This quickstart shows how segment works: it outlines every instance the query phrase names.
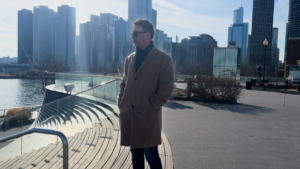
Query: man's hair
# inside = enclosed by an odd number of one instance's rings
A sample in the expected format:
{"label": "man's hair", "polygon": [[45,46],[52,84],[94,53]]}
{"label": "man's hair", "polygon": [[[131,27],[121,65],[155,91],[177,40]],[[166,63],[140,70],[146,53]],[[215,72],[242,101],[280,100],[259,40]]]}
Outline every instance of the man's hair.
{"label": "man's hair", "polygon": [[147,20],[142,19],[138,19],[131,24],[134,26],[138,25],[141,26],[144,30],[145,32],[149,32],[152,40],[153,36],[154,36],[154,29],[152,23]]}

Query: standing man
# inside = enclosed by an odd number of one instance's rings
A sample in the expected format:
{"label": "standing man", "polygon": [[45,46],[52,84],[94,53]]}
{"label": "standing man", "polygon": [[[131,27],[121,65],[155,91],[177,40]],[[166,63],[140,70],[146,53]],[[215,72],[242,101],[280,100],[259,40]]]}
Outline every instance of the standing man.
{"label": "standing man", "polygon": [[158,147],[161,143],[162,114],[162,107],[167,101],[172,94],[174,83],[174,77],[171,60],[170,56],[161,51],[154,46],[152,39],[154,35],[153,25],[147,20],[139,19],[133,22],[133,30],[131,34],[132,39],[136,48],[136,52],[131,54],[126,58],[124,66],[124,73],[120,88],[118,100],[118,104],[120,111],[119,120],[120,118],[121,142],[121,146],[130,146],[132,155],[133,169],[144,169],[144,154],[149,164],[151,169],[159,169],[163,167],[158,153]]}

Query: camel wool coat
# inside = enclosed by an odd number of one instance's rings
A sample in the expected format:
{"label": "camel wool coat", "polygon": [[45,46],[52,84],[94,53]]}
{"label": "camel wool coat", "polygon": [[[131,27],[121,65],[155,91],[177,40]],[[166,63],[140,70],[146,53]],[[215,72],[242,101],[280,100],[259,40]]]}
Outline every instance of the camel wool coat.
{"label": "camel wool coat", "polygon": [[154,45],[153,47],[143,61],[137,72],[135,72],[135,53],[133,53],[125,59],[123,79],[120,85],[120,90],[118,96],[118,104],[120,112],[119,118],[121,138],[121,145],[125,146],[129,146],[132,148],[147,148],[159,145],[161,144],[162,113],[162,106],[167,102],[173,91],[174,83],[174,75],[170,56],[159,50]]}

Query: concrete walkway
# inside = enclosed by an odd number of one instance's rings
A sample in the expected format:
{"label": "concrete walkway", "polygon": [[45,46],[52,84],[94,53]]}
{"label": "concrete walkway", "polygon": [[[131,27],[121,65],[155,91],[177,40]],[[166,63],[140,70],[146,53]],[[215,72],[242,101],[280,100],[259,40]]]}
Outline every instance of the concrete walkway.
{"label": "concrete walkway", "polygon": [[166,104],[163,109],[163,129],[169,140],[173,152],[174,162],[174,167],[178,169],[185,168],[235,168],[239,169],[252,168],[259,168],[284,169],[282,168],[296,169],[300,168],[300,96],[296,95],[270,92],[243,90],[243,96],[238,100],[239,104],[234,105],[211,103],[201,103],[186,101],[173,101]]}

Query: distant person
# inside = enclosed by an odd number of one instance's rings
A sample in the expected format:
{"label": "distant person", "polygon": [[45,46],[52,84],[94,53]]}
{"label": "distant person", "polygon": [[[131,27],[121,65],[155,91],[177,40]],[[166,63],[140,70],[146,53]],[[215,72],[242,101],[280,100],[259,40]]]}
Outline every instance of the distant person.
{"label": "distant person", "polygon": [[161,143],[162,115],[162,107],[168,100],[172,93],[174,85],[174,77],[171,59],[170,56],[155,47],[152,40],[154,33],[153,25],[147,20],[139,19],[133,22],[133,29],[131,36],[134,44],[136,48],[136,52],[131,54],[125,59],[124,68],[124,73],[120,88],[118,100],[118,104],[120,111],[120,120],[121,142],[121,146],[130,146],[132,155],[133,169],[144,169],[144,154],[149,164],[151,169],[159,169],[163,167],[158,153],[158,147]]}

